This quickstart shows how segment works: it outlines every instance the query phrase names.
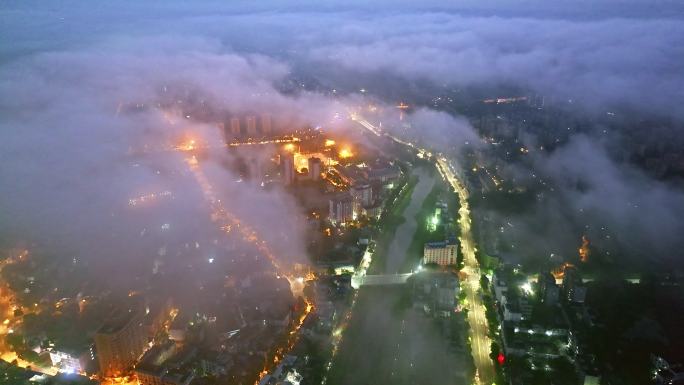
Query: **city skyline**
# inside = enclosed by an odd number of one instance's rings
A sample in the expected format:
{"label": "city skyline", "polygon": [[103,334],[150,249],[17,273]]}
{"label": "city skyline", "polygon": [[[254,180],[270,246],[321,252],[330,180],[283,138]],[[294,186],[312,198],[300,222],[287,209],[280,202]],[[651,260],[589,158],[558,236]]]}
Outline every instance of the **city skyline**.
{"label": "city skyline", "polygon": [[0,8],[0,94],[0,384],[50,383],[119,385],[302,384],[676,384],[684,381],[681,321],[684,313],[684,114],[683,6],[675,1],[609,0],[550,3],[538,0],[391,2],[269,0],[262,2],[60,3],[9,2]]}

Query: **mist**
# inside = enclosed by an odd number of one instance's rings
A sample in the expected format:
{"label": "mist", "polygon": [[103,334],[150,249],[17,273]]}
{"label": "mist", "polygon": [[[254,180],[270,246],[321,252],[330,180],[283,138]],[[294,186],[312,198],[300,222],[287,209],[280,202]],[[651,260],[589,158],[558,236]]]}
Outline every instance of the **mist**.
{"label": "mist", "polygon": [[[390,75],[407,82],[442,87],[513,85],[574,104],[595,115],[617,108],[682,121],[684,49],[679,41],[684,32],[676,4],[664,2],[642,14],[647,2],[602,2],[591,19],[565,5],[537,7],[539,2],[498,2],[498,10],[463,1],[449,7],[436,3],[419,8],[404,2],[353,7],[330,1],[316,6],[302,3],[281,12],[282,2],[209,4],[201,8],[182,3],[167,2],[150,5],[150,12],[130,3],[105,3],[94,6],[77,3],[38,7],[25,3],[7,4],[0,13],[0,33],[8,39],[0,50],[0,211],[3,219],[0,231],[32,241],[59,246],[97,261],[137,259],[125,239],[140,238],[139,232],[167,224],[188,242],[194,242],[193,234],[215,227],[202,203],[206,199],[178,153],[150,150],[146,155],[132,156],[146,146],[169,147],[192,132],[215,144],[222,140],[213,122],[228,114],[266,110],[290,124],[331,126],[333,117],[359,100],[357,89],[338,96],[332,93],[335,83],[356,85],[358,76]],[[543,170],[560,185],[593,175],[590,192],[564,194],[580,208],[602,214],[613,228],[625,223],[649,239],[642,247],[666,254],[678,243],[676,235],[681,227],[681,198],[678,192],[635,171],[623,170],[606,159],[603,147],[579,140],[549,157]],[[218,166],[227,154],[213,154],[212,176],[225,204],[264,234],[273,234],[274,247],[295,261],[305,260],[302,231],[278,218],[299,218],[300,214],[283,191],[262,191],[258,186],[234,182],[241,178]],[[444,152],[456,151],[467,142],[476,143],[476,134],[466,119],[425,107],[411,114],[410,123],[425,142]],[[133,197],[170,190],[172,198],[153,202],[145,219],[120,214]],[[283,83],[298,84],[297,74],[311,70],[316,80],[294,90],[283,91]],[[191,99],[207,113],[201,117],[183,117],[184,105]],[[157,108],[175,101],[171,118]],[[647,208],[645,217],[628,208],[628,203]],[[579,145],[582,159],[572,158]],[[633,237],[619,239],[632,246]]]}

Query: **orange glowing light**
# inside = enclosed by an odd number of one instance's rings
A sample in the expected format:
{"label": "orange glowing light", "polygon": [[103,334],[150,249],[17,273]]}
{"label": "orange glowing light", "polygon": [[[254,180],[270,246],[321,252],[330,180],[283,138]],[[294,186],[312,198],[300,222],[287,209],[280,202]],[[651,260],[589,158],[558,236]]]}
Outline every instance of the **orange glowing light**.
{"label": "orange glowing light", "polygon": [[197,148],[196,141],[195,139],[189,139],[184,142],[180,144],[176,147],[177,150],[182,151],[192,151],[196,149]]}
{"label": "orange glowing light", "polygon": [[579,251],[579,254],[581,262],[587,262],[590,255],[589,242],[589,241],[584,234],[582,237],[582,244],[578,251]]}
{"label": "orange glowing light", "polygon": [[339,151],[339,157],[343,159],[349,158],[353,156],[351,149],[345,147]]}
{"label": "orange glowing light", "polygon": [[330,147],[335,145],[336,144],[335,140],[330,139],[326,139],[325,142],[325,147]]}
{"label": "orange glowing light", "polygon": [[570,263],[566,262],[560,266],[552,271],[552,275],[553,275],[555,279],[563,279],[565,272],[566,269],[570,268],[574,268],[574,265]]}
{"label": "orange glowing light", "polygon": [[221,201],[216,196],[213,188],[207,177],[202,171],[195,157],[194,156],[186,160],[188,165],[207,201],[209,202],[212,209],[211,217],[212,221],[218,222],[218,227],[229,233],[234,227],[242,236],[243,240],[253,244],[262,254],[264,254],[274,267],[276,271],[282,271],[281,266],[277,260],[275,255],[265,241],[260,238],[255,229],[243,223],[233,214],[226,210]]}
{"label": "orange glowing light", "polygon": [[[276,350],[272,363],[273,367],[277,366],[286,354],[288,352],[292,350],[298,339],[299,335],[297,332],[300,330],[309,314],[311,313],[314,308],[314,304],[309,299],[305,298],[306,307],[291,331],[290,332],[286,345]],[[256,385],[269,373],[269,365],[266,365],[260,373],[255,385]]]}
{"label": "orange glowing light", "polygon": [[313,271],[309,271],[304,278],[307,281],[312,281],[316,280],[316,276],[314,272]]}
{"label": "orange glowing light", "polygon": [[284,147],[285,150],[290,152],[294,152],[295,148],[295,145],[292,143],[287,143],[289,144],[285,144]]}

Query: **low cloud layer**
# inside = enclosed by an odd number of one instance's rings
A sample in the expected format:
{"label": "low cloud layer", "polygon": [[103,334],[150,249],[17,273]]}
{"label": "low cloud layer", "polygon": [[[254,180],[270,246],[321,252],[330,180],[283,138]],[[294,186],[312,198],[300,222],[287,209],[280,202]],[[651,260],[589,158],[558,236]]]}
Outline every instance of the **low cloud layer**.
{"label": "low cloud layer", "polygon": [[[296,124],[314,124],[330,120],[335,102],[304,92],[284,96],[275,86],[289,74],[287,65],[260,54],[237,54],[204,37],[153,37],[135,39],[116,37],[86,48],[54,52],[46,51],[16,58],[2,66],[4,75],[0,84],[0,109],[3,115],[0,146],[0,172],[3,182],[0,188],[2,217],[12,219],[1,223],[0,228],[10,247],[16,240],[33,242],[57,255],[73,255],[105,270],[116,267],[127,273],[126,268],[149,269],[160,260],[191,254],[206,260],[225,253],[215,240],[225,238],[214,222],[205,192],[187,165],[187,154],[172,150],[180,141],[192,137],[212,146],[220,146],[224,139],[216,123],[229,115],[268,111],[280,120]],[[222,166],[231,156],[224,151],[211,151],[205,167],[215,194],[229,211],[235,212],[240,220],[263,233],[274,251],[285,263],[306,261],[303,230],[296,225],[303,220],[290,197],[278,191],[268,192],[246,183],[235,184],[241,177]],[[190,116],[188,111],[199,111],[203,117]],[[155,194],[155,199],[140,200]],[[276,218],[290,218],[286,223]]]}
{"label": "low cloud layer", "polygon": [[[502,1],[500,14],[467,1],[447,8],[437,3],[420,8],[403,2],[388,7],[330,2],[316,6],[278,2],[192,5],[168,2],[145,6],[132,3],[34,5],[23,3],[10,4],[0,12],[0,34],[8,39],[0,48],[0,209],[3,219],[0,229],[9,238],[57,241],[85,254],[113,256],[127,253],[110,245],[122,243],[111,233],[140,231],[136,216],[122,219],[117,212],[131,197],[167,190],[175,194],[172,202],[161,203],[150,223],[183,222],[177,233],[184,236],[212,225],[199,219],[204,196],[185,168],[183,155],[153,149],[167,147],[191,131],[213,141],[221,140],[214,126],[204,123],[222,114],[268,110],[284,121],[323,126],[357,100],[355,95],[333,95],[332,87],[356,85],[361,77],[392,76],[406,83],[451,87],[511,85],[561,100],[572,99],[588,111],[601,112],[616,107],[682,121],[684,50],[679,42],[684,30],[676,5],[663,3],[643,17],[633,17],[632,12],[609,12],[614,2],[603,2],[599,16],[585,19],[580,12],[564,19],[550,6],[545,17],[534,12],[536,2],[525,2],[526,15],[511,1]],[[655,217],[677,223],[679,211],[662,209],[682,203],[671,189],[629,172],[617,170],[603,159],[603,150],[577,142],[566,151],[587,151],[581,162],[566,161],[564,149],[548,161],[562,178],[582,175],[596,164],[605,166],[605,175],[587,181],[594,186],[592,193],[567,197],[619,223],[644,223],[642,216],[598,203],[606,199],[639,204]],[[438,146],[446,144],[440,138],[450,136],[446,152],[475,136],[467,120],[423,108],[410,116],[414,128],[424,128],[421,138]],[[292,204],[273,205],[264,210],[264,202],[284,199],[282,195],[248,195],[234,185],[223,185],[228,202],[233,195],[244,216],[268,233],[281,234],[279,218],[294,216]],[[204,108],[206,119],[181,116],[189,99]],[[300,234],[283,244],[287,254],[301,254]],[[661,205],[651,208],[637,187],[642,182]],[[644,9],[645,2],[622,3],[626,10]],[[655,234],[672,238],[677,234],[658,230]],[[148,152],[143,156],[130,156],[137,151]],[[164,103],[167,115],[157,107]],[[296,86],[283,90],[283,83]]]}
{"label": "low cloud layer", "polygon": [[516,256],[523,260],[544,260],[552,255],[559,255],[570,260],[576,259],[582,236],[587,236],[595,250],[600,252],[602,261],[624,261],[625,267],[636,261],[646,263],[657,262],[680,264],[684,244],[681,235],[684,229],[684,191],[670,184],[656,180],[631,164],[617,161],[609,156],[600,138],[578,135],[550,154],[535,154],[527,165],[515,164],[507,165],[504,175],[515,178],[518,183],[529,186],[536,192],[532,202],[524,202],[520,211],[514,208],[507,212],[493,210],[485,204],[477,213],[488,220],[489,239],[499,239],[497,250],[504,255]]}
{"label": "low cloud layer", "polygon": [[[605,1],[592,3],[590,17],[563,5],[552,6],[534,2],[499,1],[491,6],[499,12],[478,12],[482,7],[470,2],[460,2],[447,7],[428,3],[420,7],[399,3],[391,7],[354,5],[330,2],[316,6],[272,1],[257,5],[237,2],[230,5],[211,3],[199,8],[175,3],[151,6],[157,17],[150,17],[138,5],[109,5],[96,9],[75,5],[66,9],[29,10],[19,7],[5,12],[7,22],[4,35],[16,38],[16,43],[4,47],[6,59],[37,52],[71,50],[95,44],[103,48],[102,55],[109,55],[139,39],[159,39],[157,43],[141,44],[140,54],[144,57],[146,48],[152,46],[172,54],[185,54],[197,48],[198,41],[213,52],[236,51],[246,53],[261,53],[315,73],[323,79],[339,79],[361,73],[393,74],[406,79],[459,86],[513,84],[559,100],[572,100],[590,110],[599,112],[618,107],[682,119],[679,106],[684,98],[684,77],[679,65],[684,59],[684,52],[678,37],[684,34],[681,10],[672,2],[649,3],[648,11],[640,11],[641,18],[631,15],[630,10],[643,10],[647,2]],[[254,61],[250,65],[271,67],[268,71],[286,70],[275,62]],[[223,85],[218,72],[213,83]],[[566,10],[567,18],[555,11]],[[46,35],[39,35],[38,29],[45,29]]]}
{"label": "low cloud layer", "polygon": [[531,89],[546,96],[564,100],[573,99],[585,107],[594,110],[622,107],[683,118],[677,107],[684,99],[684,78],[679,65],[684,59],[684,54],[678,36],[684,34],[684,24],[679,20],[649,20],[615,19],[589,21],[490,17],[469,17],[447,14],[406,14],[390,16],[344,26],[337,32],[347,37],[313,49],[312,59],[354,71],[389,72],[404,77],[430,81],[436,84],[454,84],[458,86],[512,84]]}
{"label": "low cloud layer", "polygon": [[[613,162],[596,142],[586,137],[578,137],[566,146],[553,154],[543,163],[541,170],[562,191],[564,201],[569,203],[577,216],[583,215],[587,223],[600,223],[608,229],[604,233],[617,238],[615,243],[599,238],[598,242],[618,244],[634,253],[650,259],[658,256],[671,259],[681,254],[682,239],[681,235],[684,230],[684,193],[664,183],[655,181],[636,169]],[[590,229],[594,234],[601,233],[596,229]]]}

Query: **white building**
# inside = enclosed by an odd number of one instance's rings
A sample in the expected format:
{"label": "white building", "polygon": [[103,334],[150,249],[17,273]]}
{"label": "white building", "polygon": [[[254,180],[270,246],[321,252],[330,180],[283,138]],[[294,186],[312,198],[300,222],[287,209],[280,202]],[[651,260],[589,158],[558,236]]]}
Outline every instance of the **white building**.
{"label": "white building", "polygon": [[451,241],[443,241],[441,242],[436,242],[426,243],[424,246],[424,251],[423,264],[435,263],[442,266],[455,265],[457,262],[457,246],[455,242]]}
{"label": "white building", "polygon": [[335,225],[342,225],[355,219],[353,207],[353,200],[350,194],[343,194],[339,196],[329,200],[329,221]]}

